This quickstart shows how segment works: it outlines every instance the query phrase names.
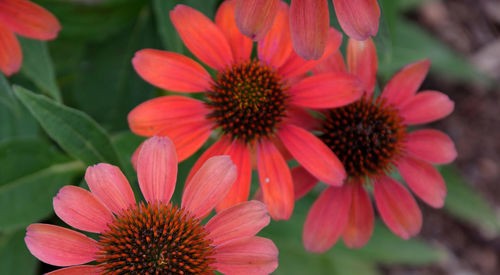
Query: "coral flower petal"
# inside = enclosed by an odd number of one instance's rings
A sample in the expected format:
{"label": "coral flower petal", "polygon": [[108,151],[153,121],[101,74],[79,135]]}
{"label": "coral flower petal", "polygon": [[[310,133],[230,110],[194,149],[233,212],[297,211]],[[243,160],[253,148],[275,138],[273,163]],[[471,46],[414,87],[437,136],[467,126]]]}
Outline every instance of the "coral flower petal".
{"label": "coral flower petal", "polygon": [[156,137],[156,136],[144,142],[138,157],[137,164],[137,172],[138,180],[141,191],[145,198],[149,203],[160,202],[168,204],[175,189],[177,174],[177,157],[174,145],[170,139],[166,137]]}
{"label": "coral flower petal", "polygon": [[294,189],[295,197],[296,201],[305,195],[315,187],[318,182],[319,181],[304,168],[301,166],[297,166],[292,169],[291,172],[294,184]]}
{"label": "coral flower petal", "polygon": [[441,208],[444,204],[446,193],[446,187],[444,179],[436,168],[424,161],[409,157],[404,157],[398,161],[397,167],[406,183],[416,195],[429,205],[435,208]]}
{"label": "coral flower petal", "polygon": [[177,53],[151,49],[144,49],[135,53],[132,63],[136,71],[144,80],[157,87],[167,90],[178,92],[200,92],[210,90],[212,78],[209,74],[200,64],[189,58]]}
{"label": "coral flower petal", "polygon": [[348,221],[352,195],[352,186],[347,184],[341,187],[328,187],[318,198],[312,206],[308,214],[304,225],[303,240],[306,250],[316,253],[320,253],[324,252],[330,248],[335,244],[342,233]]}
{"label": "coral flower petal", "polygon": [[405,101],[411,98],[416,92],[420,86],[428,72],[431,64],[428,59],[424,59],[424,60],[413,63],[406,66],[394,76],[390,80],[385,87],[381,95],[381,96],[387,100],[387,104],[393,104],[398,106]]}
{"label": "coral flower petal", "polygon": [[364,40],[371,36],[375,36],[378,30],[380,13],[380,8],[376,0],[333,0],[334,6],[338,20],[342,28],[347,35],[357,40]]}
{"label": "coral flower petal", "polygon": [[422,224],[422,214],[414,198],[402,185],[391,178],[385,176],[376,180],[374,187],[374,192],[376,204],[379,212],[383,220],[393,233],[404,239],[408,239],[416,234],[420,231]]}
{"label": "coral flower petal", "polygon": [[217,155],[224,155],[227,149],[231,145],[231,141],[225,137],[221,137],[221,139],[216,142],[210,147],[200,156],[192,167],[188,175],[184,188],[186,188],[195,174],[196,174],[202,165],[210,158]]}
{"label": "coral flower petal", "polygon": [[251,179],[251,172],[252,170],[250,153],[245,143],[238,140],[234,140],[224,153],[224,155],[229,155],[237,168],[237,177],[229,192],[223,200],[217,205],[216,210],[219,211],[234,205],[241,202],[247,201],[249,196]]}
{"label": "coral flower petal", "polygon": [[182,207],[186,208],[192,214],[198,218],[203,218],[226,196],[235,180],[237,176],[237,167],[234,165],[229,156],[215,156],[207,160],[196,173],[185,188],[182,199]]}
{"label": "coral flower petal", "polygon": [[97,233],[102,232],[108,228],[107,224],[112,222],[114,217],[111,211],[101,202],[87,190],[74,186],[65,186],[61,188],[56,196],[53,200],[53,205],[56,215],[69,225],[80,230]]}
{"label": "coral flower petal", "polygon": [[267,212],[267,207],[262,203],[258,201],[248,201],[233,206],[215,215],[204,227],[211,233],[206,237],[212,240],[212,245],[218,246],[226,242],[237,238],[254,236],[257,233],[263,228],[269,224],[270,218]]}
{"label": "coral flower petal", "polygon": [[215,19],[216,24],[225,35],[231,47],[235,61],[241,61],[248,60],[251,54],[253,45],[253,41],[249,38],[242,34],[236,25],[235,18],[235,11],[236,1],[224,1],[219,7],[216,14]]}
{"label": "coral flower petal", "polygon": [[91,265],[77,265],[79,266],[75,266],[59,269],[58,270],[51,272],[45,274],[47,275],[98,275],[102,273],[101,269],[97,266]]}
{"label": "coral flower petal", "polygon": [[289,89],[288,92],[291,97],[291,103],[298,106],[315,109],[332,108],[343,106],[353,102],[360,98],[363,92],[362,85],[358,78],[353,75],[346,73],[335,73],[331,72],[312,76],[306,78]]}
{"label": "coral flower petal", "polygon": [[357,76],[361,81],[367,94],[367,96],[371,96],[373,93],[376,81],[376,74],[378,67],[378,62],[376,50],[373,40],[370,38],[364,41],[358,41],[353,39],[349,39],[347,47],[347,60],[349,71]]}
{"label": "coral flower petal", "polygon": [[259,60],[263,61],[269,65],[279,68],[289,57],[293,50],[289,30],[289,9],[288,5],[280,1],[279,6],[278,13],[271,29],[263,39],[258,42],[258,54]]}
{"label": "coral flower petal", "polygon": [[19,71],[22,63],[22,53],[20,45],[15,35],[2,24],[0,24],[0,69],[5,75],[9,76]]}
{"label": "coral flower petal", "polygon": [[257,165],[260,183],[262,191],[263,200],[267,207],[271,216],[276,220],[285,220],[289,219],[292,213],[294,205],[294,197],[293,184],[290,171],[287,164],[281,154],[272,143],[272,141],[264,140],[257,145]]}
{"label": "coral flower petal", "polygon": [[351,182],[345,184],[353,184],[352,200],[349,215],[349,220],[343,232],[343,240],[346,245],[351,248],[359,248],[365,245],[369,240],[373,232],[374,224],[374,211],[368,194],[360,182]]}
{"label": "coral flower petal", "polygon": [[309,112],[302,108],[294,106],[290,106],[288,110],[287,111],[287,116],[286,121],[307,130],[311,131],[315,130],[319,130],[321,125],[319,120],[309,113]]}
{"label": "coral flower petal", "polygon": [[97,251],[99,251],[97,242],[81,233],[61,227],[47,224],[40,224],[36,223],[28,226],[25,241],[30,252],[37,258],[46,263],[57,266],[65,266],[83,264],[95,260]]}
{"label": "coral flower petal", "polygon": [[450,114],[454,108],[454,102],[446,95],[442,93],[434,91],[424,91],[419,93],[400,106],[400,114],[404,119],[406,124],[422,124],[438,120]]}
{"label": "coral flower petal", "polygon": [[268,239],[260,237],[243,237],[216,247],[215,250],[215,255],[216,261],[214,265],[219,272],[226,274],[270,274],[278,267],[278,249],[272,241]]}
{"label": "coral flower petal", "polygon": [[413,156],[435,164],[447,164],[453,161],[457,156],[457,154],[454,143],[447,135],[440,131],[429,129],[425,129],[423,130],[419,130],[409,133],[406,139],[406,151]]}
{"label": "coral flower petal", "polygon": [[346,173],[342,164],[329,147],[328,147],[318,138],[302,128],[289,124],[284,124],[278,132],[278,134],[287,149],[298,162],[313,175],[320,180],[328,184],[337,186],[342,185],[343,181],[346,177]]}
{"label": "coral flower petal", "polygon": [[346,65],[345,65],[343,57],[340,51],[336,50],[338,51],[335,51],[327,57],[321,60],[320,61],[315,68],[311,69],[314,74],[318,74],[330,72],[347,72]]}
{"label": "coral flower petal", "polygon": [[170,16],[173,23],[185,45],[196,57],[209,66],[215,69],[220,70],[230,66],[233,62],[233,57],[229,43],[220,29],[208,18],[200,12],[194,9],[184,5],[178,5],[170,12]]}
{"label": "coral flower petal", "polygon": [[278,8],[280,4],[280,0],[237,0],[236,3],[235,12],[236,24],[241,32],[248,37],[256,41],[261,40],[268,32],[272,27],[278,12]]}
{"label": "coral flower petal", "polygon": [[291,37],[295,52],[305,60],[318,59],[322,56],[325,49],[328,37],[329,21],[328,4],[327,0],[317,0],[313,1],[303,0],[292,0],[290,8],[290,25]]}
{"label": "coral flower petal", "polygon": [[131,205],[135,205],[136,203],[133,192],[126,178],[118,167],[105,163],[101,163],[96,165],[88,167],[85,174],[85,179],[93,195],[95,196],[110,209],[113,213],[117,214]]}
{"label": "coral flower petal", "polygon": [[41,40],[47,40],[54,39],[57,35],[61,28],[60,24],[56,17],[45,9],[30,1],[24,0],[2,0],[0,3],[0,21],[8,27],[12,31],[18,34],[29,38]]}

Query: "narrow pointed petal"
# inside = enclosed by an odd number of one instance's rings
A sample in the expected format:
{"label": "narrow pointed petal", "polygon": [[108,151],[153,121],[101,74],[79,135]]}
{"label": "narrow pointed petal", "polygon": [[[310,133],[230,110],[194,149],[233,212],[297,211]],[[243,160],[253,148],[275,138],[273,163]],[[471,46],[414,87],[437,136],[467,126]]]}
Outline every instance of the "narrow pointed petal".
{"label": "narrow pointed petal", "polygon": [[276,220],[285,220],[289,219],[292,213],[294,205],[294,197],[293,184],[290,171],[287,164],[280,153],[270,141],[264,140],[257,145],[257,165],[260,183],[262,190],[263,200],[267,207],[271,216]]}
{"label": "narrow pointed petal", "polygon": [[349,39],[347,47],[347,60],[349,71],[357,76],[361,81],[363,85],[365,91],[368,97],[372,95],[373,93],[376,81],[376,75],[378,67],[378,60],[375,46],[372,39],[368,38],[367,40],[363,41],[358,41],[353,39]]}
{"label": "narrow pointed petal", "polygon": [[218,271],[224,274],[270,274],[278,267],[278,249],[272,241],[268,239],[260,237],[243,237],[216,247],[215,250],[215,256],[216,260],[214,265]]}
{"label": "narrow pointed petal", "polygon": [[416,195],[429,205],[435,208],[440,208],[444,205],[446,194],[446,187],[444,179],[436,168],[424,161],[409,157],[404,157],[398,161],[397,167],[406,183]]}
{"label": "narrow pointed petal", "polygon": [[206,237],[212,240],[212,245],[218,246],[224,243],[238,238],[254,236],[256,234],[263,228],[269,224],[270,218],[267,212],[267,207],[262,203],[258,201],[248,201],[232,206],[217,214],[205,225],[205,229],[209,231],[209,235]]}
{"label": "narrow pointed petal", "polygon": [[48,275],[97,275],[102,274],[102,273],[101,269],[97,266],[91,265],[77,265],[79,266],[74,266],[66,268],[59,269],[55,271],[47,273],[45,274]]}
{"label": "narrow pointed petal", "polygon": [[304,196],[305,195],[310,191],[317,185],[318,181],[314,176],[309,173],[306,169],[301,166],[296,166],[298,167],[294,167],[291,171],[292,177],[294,183],[294,187],[295,199],[297,200]]}
{"label": "narrow pointed petal", "polygon": [[364,40],[371,36],[375,36],[377,33],[379,25],[380,12],[380,8],[376,0],[333,0],[335,11],[339,22],[342,28],[347,35],[357,40]]}
{"label": "narrow pointed petal", "polygon": [[435,121],[445,117],[452,113],[454,108],[454,102],[446,95],[442,93],[434,91],[422,91],[404,103],[400,108],[400,113],[406,124],[422,124]]}
{"label": "narrow pointed petal", "polygon": [[328,4],[326,0],[318,0],[314,1],[302,0],[292,0],[290,8],[290,26],[292,42],[296,53],[305,60],[317,60],[322,56],[326,46],[328,36],[329,22]]}
{"label": "narrow pointed petal", "polygon": [[237,168],[237,177],[229,192],[226,196],[217,206],[216,210],[219,211],[237,204],[248,200],[250,190],[251,176],[251,156],[246,144],[238,140],[234,140],[224,153],[225,155],[229,155],[231,159]]}
{"label": "narrow pointed petal", "polygon": [[290,96],[291,103],[295,105],[307,108],[318,109],[333,108],[343,106],[353,102],[360,98],[363,92],[362,85],[358,78],[353,75],[345,73],[323,73],[325,74],[316,75],[306,78],[289,89],[288,92]]}
{"label": "narrow pointed petal", "polygon": [[347,72],[347,69],[342,54],[338,49],[331,54],[327,57],[321,60],[312,71],[314,74],[318,74],[330,72],[338,72],[343,73]]}
{"label": "narrow pointed petal", "polygon": [[229,156],[216,156],[207,160],[190,181],[183,192],[182,203],[182,207],[186,208],[192,214],[198,218],[203,218],[226,196],[237,177],[237,169],[231,160]]}
{"label": "narrow pointed petal", "polygon": [[245,35],[253,40],[258,41],[265,37],[266,35],[272,27],[278,12],[280,1],[278,0],[236,0],[235,14],[236,24],[240,31]]}
{"label": "narrow pointed petal", "polygon": [[80,230],[97,233],[102,232],[108,228],[107,224],[111,223],[114,217],[111,211],[101,202],[89,192],[85,189],[74,186],[65,186],[61,188],[56,196],[53,200],[53,205],[56,215],[69,225]]}
{"label": "narrow pointed petal", "polygon": [[233,53],[234,59],[237,61],[241,61],[248,60],[251,54],[253,45],[253,41],[249,38],[242,34],[236,25],[235,16],[235,11],[236,1],[224,1],[219,7],[216,14],[215,19],[215,23],[224,34],[228,41]]}
{"label": "narrow pointed petal", "polygon": [[376,201],[377,208],[383,220],[393,233],[404,239],[408,239],[411,237],[416,235],[420,231],[422,224],[422,214],[414,198],[401,184],[389,177],[382,177],[375,182],[374,187],[375,203]]}
{"label": "narrow pointed petal", "polygon": [[169,13],[173,24],[187,48],[200,60],[209,66],[215,69],[220,70],[230,66],[233,62],[233,57],[229,43],[220,29],[208,18],[200,12],[194,9],[184,5],[178,5]]}
{"label": "narrow pointed petal", "polygon": [[20,45],[15,35],[2,24],[0,22],[0,69],[5,75],[9,76],[19,71],[22,63],[22,53]]}
{"label": "narrow pointed petal", "polygon": [[60,24],[55,16],[45,9],[30,1],[24,0],[2,0],[0,3],[0,21],[8,27],[12,31],[18,34],[29,38],[41,40],[47,40],[54,39],[57,35],[61,28]]}
{"label": "narrow pointed petal", "polygon": [[416,92],[422,83],[429,70],[431,64],[428,59],[424,59],[424,60],[413,63],[406,66],[394,76],[390,80],[385,87],[381,95],[382,97],[386,99],[388,104],[393,104],[398,106],[405,101],[411,98]]}
{"label": "narrow pointed petal", "polygon": [[139,154],[137,164],[137,175],[140,188],[147,202],[151,203],[156,202],[161,202],[165,204],[168,204],[175,189],[177,174],[177,157],[174,145],[170,139],[166,137],[156,137],[156,136],[145,141]]}
{"label": "narrow pointed petal", "polygon": [[351,185],[346,185],[342,187],[328,187],[318,198],[314,203],[309,211],[304,225],[303,238],[304,245],[307,251],[318,253],[322,253],[328,250],[335,244],[347,225],[352,196],[352,189]]}
{"label": "narrow pointed petal", "polygon": [[457,156],[457,152],[453,141],[447,135],[440,131],[429,129],[422,130],[419,130],[409,133],[406,139],[406,150],[410,155],[431,163],[438,164],[448,164],[455,160]]}
{"label": "narrow pointed petal", "polygon": [[354,183],[348,183],[349,184],[353,184],[352,198],[348,222],[343,232],[343,239],[345,244],[350,248],[361,248],[369,241],[372,235],[374,226],[374,211],[368,194],[361,183],[358,182]]}
{"label": "narrow pointed petal", "polygon": [[206,161],[210,158],[214,156],[220,155],[224,155],[227,149],[231,144],[230,140],[224,137],[222,137],[217,141],[210,147],[200,156],[192,167],[189,173],[185,183],[184,190],[190,182],[191,180],[198,171]]}
{"label": "narrow pointed petal", "polygon": [[177,53],[151,49],[144,49],[135,53],[132,63],[136,71],[144,80],[157,87],[167,90],[178,92],[200,92],[210,90],[212,80],[210,75],[200,64],[189,58]]}
{"label": "narrow pointed petal", "polygon": [[280,1],[277,15],[272,27],[265,37],[258,42],[258,54],[259,60],[264,62],[269,65],[279,68],[289,57],[293,50],[291,40],[289,28],[289,9],[288,5]]}
{"label": "narrow pointed petal", "polygon": [[93,195],[99,199],[103,203],[114,213],[116,214],[120,213],[123,209],[127,209],[131,205],[135,205],[136,203],[133,192],[126,178],[118,167],[109,164],[101,163],[96,165],[88,167],[85,174],[85,179]]}
{"label": "narrow pointed petal", "polygon": [[299,107],[294,106],[290,106],[287,111],[287,115],[286,122],[293,124],[304,129],[309,130],[307,131],[319,130],[321,125],[319,120],[312,115],[304,109]]}
{"label": "narrow pointed petal", "polygon": [[99,251],[97,242],[81,233],[61,227],[47,224],[40,224],[36,223],[27,227],[27,231],[25,241],[29,251],[37,258],[43,262],[57,266],[66,266],[82,264],[95,260],[97,251]]}

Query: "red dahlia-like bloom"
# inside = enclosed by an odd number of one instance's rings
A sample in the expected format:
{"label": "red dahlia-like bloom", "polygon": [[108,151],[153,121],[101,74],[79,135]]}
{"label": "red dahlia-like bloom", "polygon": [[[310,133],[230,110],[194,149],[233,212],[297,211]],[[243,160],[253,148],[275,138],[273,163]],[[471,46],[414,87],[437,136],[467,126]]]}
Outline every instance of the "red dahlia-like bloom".
{"label": "red dahlia-like bloom", "polygon": [[[430,63],[427,59],[406,66],[389,81],[379,97],[373,95],[377,62],[375,47],[370,38],[364,42],[349,40],[347,51],[347,65],[349,71],[358,76],[364,85],[365,95],[359,100],[349,105],[324,111],[319,128],[320,137],[341,160],[348,174],[346,182],[342,187],[328,187],[320,196],[310,210],[304,226],[303,239],[306,249],[313,252],[323,252],[332,247],[341,235],[347,246],[357,248],[366,245],[373,231],[374,213],[366,188],[367,184],[373,186],[375,203],[384,222],[398,236],[407,239],[417,234],[420,230],[422,222],[421,212],[414,198],[406,188],[388,175],[397,168],[408,186],[419,198],[432,207],[439,208],[443,206],[446,193],[445,181],[432,164],[445,164],[453,161],[457,154],[452,140],[445,134],[439,131],[427,129],[408,132],[406,126],[431,122],[444,117],[452,112],[455,104],[445,95],[436,91],[424,91],[416,93],[428,71]],[[293,172],[296,185],[296,198],[305,195],[318,181],[303,168],[296,168]],[[316,72],[331,71],[346,72],[346,68],[340,52],[335,52],[316,68]]]}
{"label": "red dahlia-like bloom", "polygon": [[47,40],[54,39],[61,28],[57,19],[49,12],[43,8],[27,0],[0,0],[0,69],[5,75],[9,76],[19,71],[22,63],[22,54],[20,45],[15,35],[16,34],[33,39],[42,40]]}
{"label": "red dahlia-like bloom", "polygon": [[[329,20],[328,5],[327,0],[292,0],[290,21],[291,35],[294,48],[298,55],[307,60],[314,59],[318,59],[322,56],[326,46],[328,37]],[[352,38],[359,40],[364,40],[371,36],[375,36],[378,30],[380,13],[380,9],[376,0],[333,0],[334,6],[339,23],[346,34]],[[247,36],[257,41],[263,38],[267,33],[271,27],[276,16],[280,0],[237,0],[236,12],[235,14],[238,28]]]}
{"label": "red dahlia-like bloom", "polygon": [[[220,139],[205,152],[193,167],[189,179],[206,159],[214,155],[228,154],[238,167],[238,178],[228,195],[218,207],[220,210],[248,199],[251,179],[252,160],[256,160],[264,201],[274,219],[288,219],[292,213],[294,202],[293,182],[287,163],[277,148],[286,147],[293,157],[311,173],[326,183],[337,186],[342,184],[345,174],[342,164],[325,144],[302,127],[309,127],[315,121],[303,108],[329,108],[341,106],[352,102],[361,96],[362,90],[359,80],[350,74],[334,72],[309,77],[305,73],[316,65],[318,61],[305,61],[293,53],[288,30],[288,5],[280,3],[278,15],[268,35],[258,42],[258,60],[251,59],[252,41],[239,33],[234,20],[235,1],[225,1],[216,13],[215,24],[197,10],[179,4],[171,13],[173,23],[185,44],[197,58],[217,71],[217,76],[213,78],[201,65],[191,59],[176,53],[150,49],[138,51],[132,61],[136,71],[144,79],[157,87],[178,92],[205,92],[205,101],[182,96],[165,96],[153,99],[141,104],[128,114],[129,126],[134,133],[145,136],[169,136],[175,144],[180,160],[186,159],[202,146],[215,129],[220,135]],[[329,54],[339,47],[341,35],[332,29],[328,50]]]}
{"label": "red dahlia-like bloom", "polygon": [[[125,177],[117,167],[107,164],[99,164],[88,168],[85,177],[91,192],[75,186],[64,186],[53,200],[54,210],[63,221],[79,230],[97,233],[99,238],[95,240],[75,231],[57,226],[45,224],[33,224],[28,227],[25,241],[30,252],[43,262],[58,266],[73,266],[52,272],[52,274],[212,274],[217,271],[227,274],[269,274],[277,268],[277,248],[271,240],[254,236],[270,222],[265,205],[257,201],[244,202],[218,213],[204,225],[200,222],[227,193],[236,177],[236,167],[227,156],[218,156],[208,159],[193,178],[183,194],[181,208],[169,203],[175,188],[177,172],[177,159],[174,146],[168,138],[155,137],[145,142],[138,156],[137,169],[139,185],[146,202],[137,204],[132,190]],[[95,260],[98,265],[81,265]]]}

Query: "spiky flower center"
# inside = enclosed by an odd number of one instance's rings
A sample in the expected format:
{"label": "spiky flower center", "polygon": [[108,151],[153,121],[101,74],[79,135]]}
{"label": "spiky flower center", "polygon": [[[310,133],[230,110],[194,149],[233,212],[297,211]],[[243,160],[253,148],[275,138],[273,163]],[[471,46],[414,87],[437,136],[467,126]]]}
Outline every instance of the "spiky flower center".
{"label": "spiky flower center", "polygon": [[206,94],[209,100],[208,105],[213,111],[207,116],[214,120],[224,134],[228,135],[235,139],[239,139],[248,143],[263,137],[268,136],[273,133],[276,127],[283,119],[285,115],[287,97],[285,92],[285,88],[280,76],[271,67],[254,60],[249,61],[237,64],[219,73],[211,91]]}
{"label": "spiky flower center", "polygon": [[341,160],[349,176],[355,178],[361,179],[389,172],[392,166],[402,151],[403,141],[406,136],[406,127],[403,123],[398,111],[391,105],[387,105],[384,100],[379,97],[375,101],[373,98],[363,97],[361,99],[349,105],[331,110],[327,112],[322,123],[322,131],[321,138]]}
{"label": "spiky flower center", "polygon": [[214,250],[211,241],[206,238],[208,233],[201,224],[199,220],[195,218],[188,212],[175,206],[157,203],[144,205],[142,202],[139,206],[132,207],[117,216],[107,230],[103,232],[99,240],[100,252],[97,259],[105,274],[201,274],[213,272]]}

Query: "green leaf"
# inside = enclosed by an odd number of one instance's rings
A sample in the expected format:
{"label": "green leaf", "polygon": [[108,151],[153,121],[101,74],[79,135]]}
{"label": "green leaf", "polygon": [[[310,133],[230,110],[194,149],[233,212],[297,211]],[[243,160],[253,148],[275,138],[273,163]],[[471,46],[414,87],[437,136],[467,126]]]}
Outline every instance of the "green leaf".
{"label": "green leaf", "polygon": [[0,235],[0,274],[21,274],[25,275],[36,274],[37,266],[38,262],[34,256],[32,256],[28,250],[24,241],[25,233],[25,229]]}
{"label": "green leaf", "polygon": [[97,163],[102,162],[118,165],[120,164],[119,158],[109,138],[103,129],[87,115],[79,111],[62,105],[53,101],[42,95],[35,94],[30,91],[16,85],[14,88],[17,96],[21,101],[30,111],[50,137],[56,141],[67,153],[88,165],[92,165]]}
{"label": "green leaf", "polygon": [[19,108],[18,103],[15,98],[11,88],[7,80],[4,75],[0,71],[0,103],[11,111],[16,113],[20,112]]}
{"label": "green leaf", "polygon": [[61,95],[57,84],[51,59],[45,42],[19,37],[19,39],[23,52],[23,63],[21,71],[24,74],[36,84],[38,88],[55,100],[61,103]]}

